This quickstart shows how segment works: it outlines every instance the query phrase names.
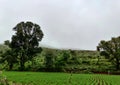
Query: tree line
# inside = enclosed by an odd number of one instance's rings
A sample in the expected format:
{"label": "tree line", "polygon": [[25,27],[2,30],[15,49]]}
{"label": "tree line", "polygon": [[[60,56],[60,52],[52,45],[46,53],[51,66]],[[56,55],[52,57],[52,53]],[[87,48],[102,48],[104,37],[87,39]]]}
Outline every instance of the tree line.
{"label": "tree line", "polygon": [[[19,22],[13,29],[14,32],[15,30],[15,34],[11,37],[11,41],[8,40],[4,41],[4,45],[8,46],[8,48],[5,52],[1,52],[0,62],[5,64],[6,63],[7,63],[8,69],[11,70],[15,67],[15,64],[18,68],[17,69],[21,71],[24,71],[27,67],[30,71],[30,69],[34,69],[35,70],[36,68],[41,71],[43,70],[46,71],[65,71],[63,70],[73,71],[87,70],[91,69],[91,71],[97,69],[95,68],[101,69],[98,67],[104,64],[99,65],[101,64],[99,62],[100,60],[98,59],[104,59],[104,58],[108,60],[108,63],[109,61],[114,68],[115,66],[115,70],[119,70],[120,68],[120,37],[112,38],[111,40],[107,41],[103,40],[99,43],[97,47],[97,51],[93,52],[90,52],[94,54],[90,54],[86,56],[88,57],[86,57],[83,55],[88,53],[81,54],[83,53],[81,52],[79,53],[78,51],[74,50],[62,50],[58,51],[58,50],[45,49],[40,47],[39,44],[39,43],[42,39],[44,35],[44,34],[39,25],[31,22]],[[91,66],[91,67],[88,66],[92,65]],[[81,67],[83,68],[80,68]]]}

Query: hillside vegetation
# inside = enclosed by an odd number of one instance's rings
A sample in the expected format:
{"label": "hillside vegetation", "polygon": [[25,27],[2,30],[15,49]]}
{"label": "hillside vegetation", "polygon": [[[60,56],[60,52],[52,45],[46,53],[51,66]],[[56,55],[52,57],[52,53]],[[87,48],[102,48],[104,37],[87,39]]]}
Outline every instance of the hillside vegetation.
{"label": "hillside vegetation", "polygon": [[[114,66],[108,61],[110,60],[105,59],[105,57],[98,55],[100,54],[96,51],[86,50],[75,50],[67,49],[69,50],[65,49],[67,50],[61,49],[57,49],[47,48],[43,47],[42,50],[42,52],[37,54],[36,57],[33,58],[32,61],[29,61],[25,63],[25,70],[28,71],[55,71],[59,72],[61,71],[66,72],[83,73],[101,72],[108,72],[110,70],[114,70],[114,68],[110,69],[110,68]],[[4,69],[9,70],[9,65],[7,61],[4,62],[3,61],[0,67],[0,69]],[[10,49],[5,45],[0,45],[0,51],[2,52],[1,54],[6,51]],[[12,69],[13,70],[19,70],[19,66],[18,63],[15,63]]]}
{"label": "hillside vegetation", "polygon": [[81,50],[63,49],[59,49],[47,48],[39,46],[39,44],[44,36],[44,34],[39,25],[30,21],[24,22],[25,21],[18,23],[13,29],[13,30],[15,33],[11,36],[11,40],[8,40],[4,41],[4,45],[0,45],[0,69],[4,70],[8,70],[27,71],[36,71],[55,72],[61,72],[80,73],[112,73],[116,71],[119,73],[120,69],[120,36],[116,37],[112,37],[110,41],[101,40],[97,47],[97,51],[87,50]]}

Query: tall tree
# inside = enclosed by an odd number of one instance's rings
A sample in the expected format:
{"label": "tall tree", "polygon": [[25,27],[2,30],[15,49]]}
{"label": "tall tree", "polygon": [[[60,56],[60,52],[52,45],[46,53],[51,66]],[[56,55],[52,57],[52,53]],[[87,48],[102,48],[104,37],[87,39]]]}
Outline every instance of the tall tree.
{"label": "tall tree", "polygon": [[53,69],[54,65],[54,52],[51,50],[46,50],[45,57],[45,67],[47,71],[51,71]]}
{"label": "tall tree", "polygon": [[21,22],[17,24],[13,29],[15,32],[15,33],[12,37],[12,39],[10,45],[11,48],[14,49],[17,54],[17,57],[19,61],[20,66],[20,70],[24,70],[25,65],[24,67],[24,65],[26,61],[30,60],[34,57],[36,53],[41,52],[42,49],[39,47],[39,43],[42,39],[43,37],[43,33],[41,29],[40,30],[40,26],[31,22]]}
{"label": "tall tree", "polygon": [[115,37],[117,38],[112,38],[111,40],[107,41],[102,40],[97,47],[97,49],[100,53],[100,55],[102,55],[109,59],[116,67],[116,70],[119,70],[120,68],[120,37]]}

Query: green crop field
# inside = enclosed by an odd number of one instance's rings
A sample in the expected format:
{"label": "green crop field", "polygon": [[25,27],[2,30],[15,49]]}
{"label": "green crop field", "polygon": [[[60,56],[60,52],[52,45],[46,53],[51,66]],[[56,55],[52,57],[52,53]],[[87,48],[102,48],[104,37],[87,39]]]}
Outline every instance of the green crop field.
{"label": "green crop field", "polygon": [[110,75],[94,74],[78,74],[62,73],[52,73],[36,72],[3,72],[3,74],[7,76],[5,77],[10,81],[16,82],[23,83],[23,85],[120,85],[120,76],[118,75]]}

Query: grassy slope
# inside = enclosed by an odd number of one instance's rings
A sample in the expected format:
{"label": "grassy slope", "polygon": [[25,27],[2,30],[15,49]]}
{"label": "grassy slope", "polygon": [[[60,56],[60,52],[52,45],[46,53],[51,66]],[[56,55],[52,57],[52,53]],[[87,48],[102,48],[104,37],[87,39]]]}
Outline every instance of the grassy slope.
{"label": "grassy slope", "polygon": [[26,83],[30,83],[30,82],[34,84],[35,85],[119,85],[120,81],[119,82],[120,76],[110,75],[105,75],[89,74],[71,74],[73,75],[66,73],[51,73],[35,72],[3,72],[3,74],[5,74],[8,80],[14,81],[17,82]]}

